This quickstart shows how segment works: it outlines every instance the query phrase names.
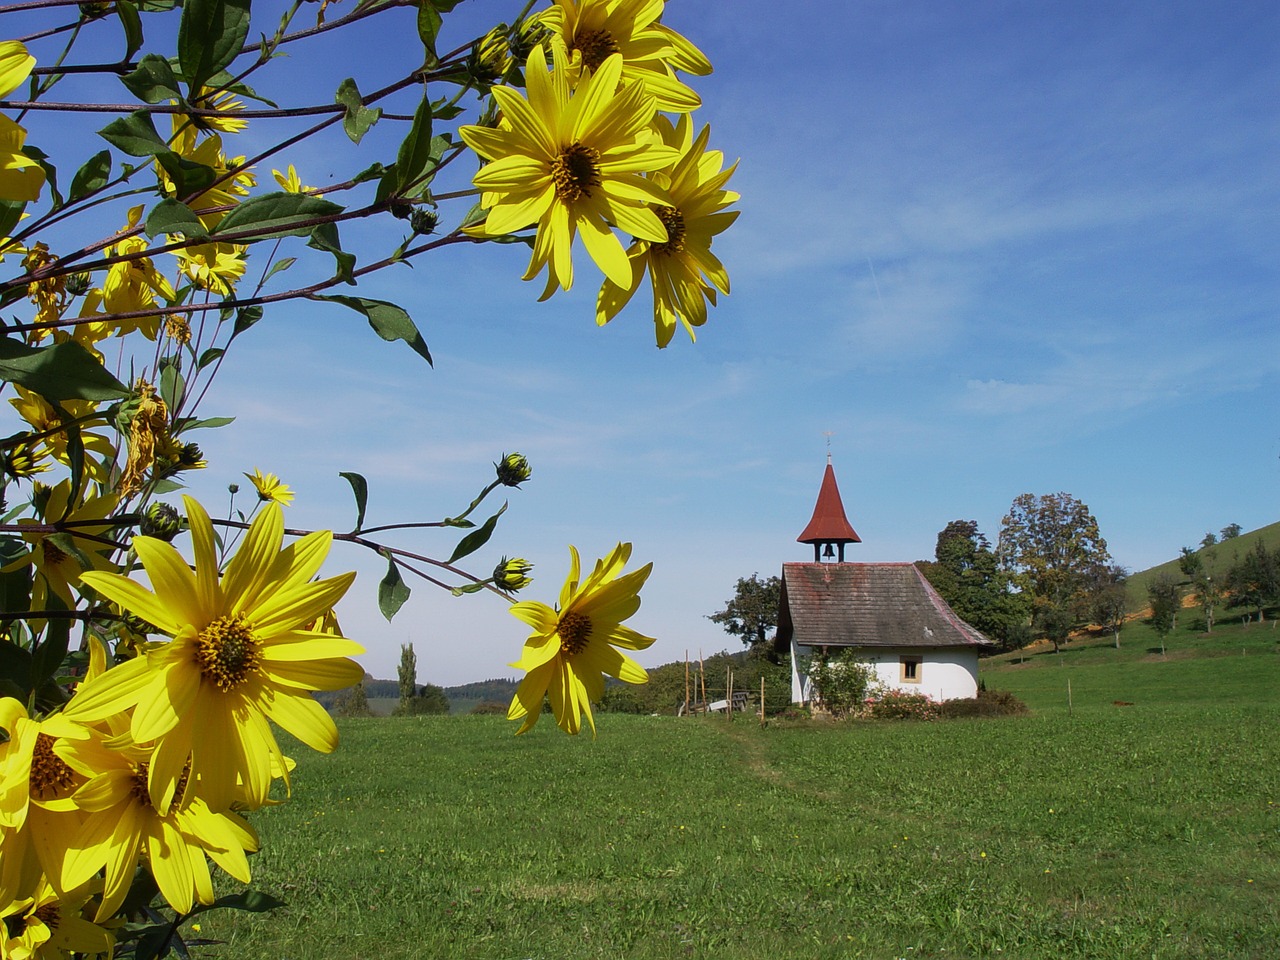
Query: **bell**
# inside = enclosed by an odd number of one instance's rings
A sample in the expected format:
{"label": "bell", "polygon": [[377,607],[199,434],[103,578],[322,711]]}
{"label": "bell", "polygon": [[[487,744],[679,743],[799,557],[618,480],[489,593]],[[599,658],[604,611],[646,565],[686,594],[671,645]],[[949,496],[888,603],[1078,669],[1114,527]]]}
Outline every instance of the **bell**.
{"label": "bell", "polygon": [[830,558],[834,557],[835,553],[832,544],[828,542],[825,545],[823,553],[823,558]]}

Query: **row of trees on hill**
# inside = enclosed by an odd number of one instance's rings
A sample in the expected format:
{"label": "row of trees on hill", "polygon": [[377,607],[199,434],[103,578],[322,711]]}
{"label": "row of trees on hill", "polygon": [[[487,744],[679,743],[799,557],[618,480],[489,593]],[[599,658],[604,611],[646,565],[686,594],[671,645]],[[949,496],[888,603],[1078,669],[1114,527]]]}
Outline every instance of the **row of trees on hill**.
{"label": "row of trees on hill", "polygon": [[[1065,492],[1037,496],[1029,493],[1016,497],[1003,521],[994,548],[974,520],[952,520],[937,536],[934,559],[917,561],[917,566],[956,613],[1005,649],[1015,649],[1039,637],[1051,641],[1056,652],[1074,631],[1093,623],[1111,632],[1117,646],[1129,611],[1128,570],[1113,562],[1095,516],[1084,502]],[[1262,617],[1268,607],[1280,605],[1280,557],[1268,552],[1261,542],[1224,572],[1215,571],[1203,555],[1208,548],[1240,536],[1240,525],[1230,524],[1217,536],[1207,533],[1200,550],[1184,549],[1180,565],[1184,580],[1151,587],[1150,600],[1162,613],[1172,603],[1170,624],[1174,624],[1184,596],[1193,594],[1204,613],[1208,630],[1222,605],[1257,607]],[[759,573],[737,580],[735,592],[722,609],[708,616],[754,651],[773,657],[768,639],[777,625],[781,587],[779,577],[760,578]]]}

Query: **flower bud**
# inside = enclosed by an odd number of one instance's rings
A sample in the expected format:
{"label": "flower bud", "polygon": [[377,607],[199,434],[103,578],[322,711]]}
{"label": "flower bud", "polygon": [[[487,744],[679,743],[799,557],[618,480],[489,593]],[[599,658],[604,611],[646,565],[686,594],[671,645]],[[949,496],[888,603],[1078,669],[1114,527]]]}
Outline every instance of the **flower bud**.
{"label": "flower bud", "polygon": [[491,83],[503,79],[509,69],[514,65],[508,37],[509,29],[505,23],[500,23],[489,31],[484,37],[474,43],[468,63],[468,70],[472,77],[482,83]]}
{"label": "flower bud", "polygon": [[14,479],[26,479],[37,473],[48,471],[49,467],[41,462],[46,454],[42,443],[29,441],[30,433],[18,433],[4,441],[3,455],[0,459],[0,467],[4,474]]}
{"label": "flower bud", "polygon": [[156,502],[150,505],[144,514],[141,522],[140,531],[143,535],[169,542],[181,531],[182,518],[176,509],[167,503]]}
{"label": "flower bud", "polygon": [[503,457],[500,461],[494,464],[499,482],[507,486],[518,487],[520,483],[531,478],[531,468],[526,458],[518,453],[512,453]]}
{"label": "flower bud", "polygon": [[434,210],[420,209],[415,209],[410,217],[410,224],[415,234],[424,235],[431,235],[435,230],[439,221],[439,216]]}
{"label": "flower bud", "polygon": [[65,288],[67,293],[73,296],[81,296],[88,292],[92,285],[92,275],[86,272],[73,273],[66,278]]}
{"label": "flower bud", "polygon": [[514,593],[527,586],[533,581],[528,575],[532,568],[532,564],[522,558],[504,558],[495,568],[493,574],[493,581],[496,586],[505,591]]}

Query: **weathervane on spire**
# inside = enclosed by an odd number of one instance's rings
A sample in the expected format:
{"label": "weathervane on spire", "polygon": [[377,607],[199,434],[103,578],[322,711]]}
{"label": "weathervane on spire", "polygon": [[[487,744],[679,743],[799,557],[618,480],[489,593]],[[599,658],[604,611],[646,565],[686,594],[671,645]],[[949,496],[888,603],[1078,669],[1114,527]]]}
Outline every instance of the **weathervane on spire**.
{"label": "weathervane on spire", "polygon": [[835,433],[832,431],[824,431],[824,435],[826,438],[828,464],[831,464],[831,438]]}

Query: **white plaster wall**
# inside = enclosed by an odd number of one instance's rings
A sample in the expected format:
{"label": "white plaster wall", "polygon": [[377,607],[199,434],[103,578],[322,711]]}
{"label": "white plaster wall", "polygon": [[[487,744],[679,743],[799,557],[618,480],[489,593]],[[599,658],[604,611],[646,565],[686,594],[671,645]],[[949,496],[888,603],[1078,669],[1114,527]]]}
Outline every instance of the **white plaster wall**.
{"label": "white plaster wall", "polygon": [[[863,649],[860,658],[874,667],[877,678],[885,687],[906,692],[922,693],[937,701],[973,697],[977,696],[978,656],[976,649],[958,648],[931,649],[915,647]],[[797,657],[813,657],[814,649],[792,644],[792,694],[794,703],[806,702],[811,696],[808,677],[800,675],[795,665]],[[919,682],[901,682],[901,656],[920,656],[923,661],[918,669]]]}

